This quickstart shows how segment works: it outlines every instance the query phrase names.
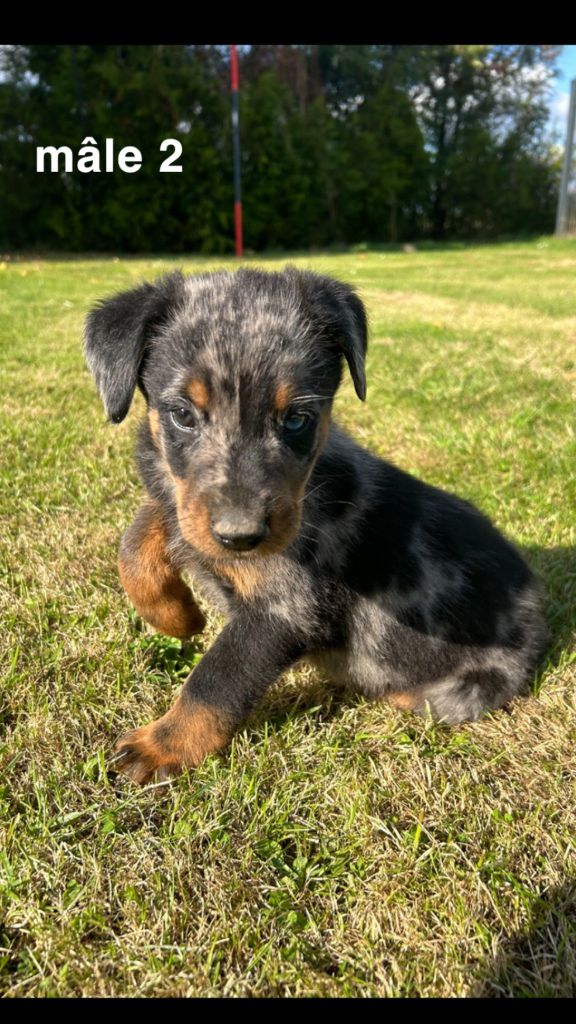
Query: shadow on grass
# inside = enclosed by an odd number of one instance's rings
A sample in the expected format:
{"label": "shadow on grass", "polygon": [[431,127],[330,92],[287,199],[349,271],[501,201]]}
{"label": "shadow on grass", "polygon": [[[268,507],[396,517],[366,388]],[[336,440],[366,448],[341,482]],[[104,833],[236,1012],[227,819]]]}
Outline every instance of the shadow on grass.
{"label": "shadow on grass", "polygon": [[250,716],[250,726],[259,729],[264,721],[279,729],[286,723],[304,717],[313,717],[315,723],[325,723],[338,716],[342,709],[366,700],[363,697],[334,683],[327,677],[317,676],[302,686],[289,686],[281,685],[266,696]]}
{"label": "shadow on grass", "polygon": [[[430,239],[408,239],[396,242],[371,242],[361,241],[354,243],[335,242],[321,247],[313,246],[293,250],[277,247],[259,251],[248,249],[244,252],[243,260],[276,260],[280,258],[299,258],[380,253],[405,253],[410,255],[414,252],[430,253],[439,252],[460,252],[473,249],[536,243],[544,238],[547,242],[560,243],[568,240],[538,234],[506,235],[491,238],[477,238],[437,241]],[[20,263],[33,261],[60,262],[150,261],[156,260],[196,262],[200,264],[217,261],[228,261],[235,266],[240,264],[233,251],[207,253],[191,252],[186,250],[165,252],[153,250],[130,251],[84,251],[76,252],[36,249],[19,251],[7,249],[1,254],[1,258],[11,263]]]}
{"label": "shadow on grass", "polygon": [[561,887],[551,890],[538,898],[532,910],[532,919],[528,929],[503,942],[500,950],[493,960],[479,969],[477,980],[470,995],[474,997],[573,997],[576,993],[576,880],[571,880]]}
{"label": "shadow on grass", "polygon": [[180,678],[184,681],[203,656],[204,651],[199,642],[200,637],[193,637],[186,642],[159,633],[147,633],[138,640],[138,647],[146,649],[149,670],[152,674],[165,675],[171,678]]}
{"label": "shadow on grass", "polygon": [[546,548],[535,546],[526,546],[522,549],[526,560],[542,583],[545,591],[545,611],[551,637],[551,642],[547,658],[547,667],[552,668],[557,666],[566,650],[573,644],[576,631],[576,547],[560,547]]}

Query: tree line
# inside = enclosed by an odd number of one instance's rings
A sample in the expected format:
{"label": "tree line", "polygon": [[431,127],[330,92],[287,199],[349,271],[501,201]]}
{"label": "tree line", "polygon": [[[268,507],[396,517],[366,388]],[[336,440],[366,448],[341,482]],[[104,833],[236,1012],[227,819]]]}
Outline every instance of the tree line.
{"label": "tree line", "polygon": [[[242,184],[246,246],[255,251],[403,241],[490,238],[552,231],[560,167],[547,132],[547,96],[560,48],[550,46],[262,45],[240,48],[240,116]],[[171,45],[5,46],[0,53],[0,245],[4,248],[91,251],[227,253],[233,250],[233,186],[228,47]],[[59,162],[57,171],[36,171],[37,147],[69,147],[76,155],[85,141],[104,154],[107,138],[119,149],[136,146],[143,159],[135,174],[117,169],[86,173]],[[159,149],[166,138],[181,142],[180,173],[160,173]]]}

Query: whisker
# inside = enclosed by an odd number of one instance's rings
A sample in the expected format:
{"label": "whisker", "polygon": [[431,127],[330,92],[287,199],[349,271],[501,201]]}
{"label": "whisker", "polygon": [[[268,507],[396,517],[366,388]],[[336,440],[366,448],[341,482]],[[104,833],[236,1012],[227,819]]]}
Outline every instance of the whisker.
{"label": "whisker", "polygon": [[342,504],[350,506],[359,510],[360,506],[356,503],[351,501],[342,500],[338,500],[334,499],[335,500],[328,500],[327,503],[329,505],[338,504]]}
{"label": "whisker", "polygon": [[309,401],[330,399],[332,396],[329,394],[310,394],[308,395],[301,395],[293,397],[291,400],[292,403],[297,402],[302,402]]}
{"label": "whisker", "polygon": [[284,499],[281,495],[279,495],[274,498],[273,498],[271,502],[270,507],[272,510],[278,503],[282,503]]}
{"label": "whisker", "polygon": [[[299,539],[302,539],[314,543],[316,542],[316,538],[312,536],[301,530],[298,535]],[[319,569],[321,565],[319,555],[312,551],[307,552]]]}
{"label": "whisker", "polygon": [[299,499],[299,503],[302,503],[313,494],[317,492],[321,488],[326,485],[327,481],[323,481],[315,487],[310,491],[305,494],[302,499]]}
{"label": "whisker", "polygon": [[302,524],[310,529],[314,530],[319,533],[329,538],[331,537],[330,533],[322,528],[315,525],[307,521],[302,520]]}

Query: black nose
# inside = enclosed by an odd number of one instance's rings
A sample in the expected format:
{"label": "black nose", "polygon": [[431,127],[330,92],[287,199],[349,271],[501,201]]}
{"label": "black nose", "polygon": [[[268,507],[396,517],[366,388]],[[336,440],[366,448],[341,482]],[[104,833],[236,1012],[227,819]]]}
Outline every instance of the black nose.
{"label": "black nose", "polygon": [[216,540],[224,547],[230,550],[241,551],[253,550],[269,536],[270,530],[267,522],[254,523],[238,522],[222,519],[212,525],[212,532]]}

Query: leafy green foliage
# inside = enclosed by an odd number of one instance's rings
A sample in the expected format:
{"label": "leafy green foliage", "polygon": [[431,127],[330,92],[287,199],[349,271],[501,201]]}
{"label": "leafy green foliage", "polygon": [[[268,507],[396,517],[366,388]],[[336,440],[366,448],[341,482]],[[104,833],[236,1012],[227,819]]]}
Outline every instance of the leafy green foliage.
{"label": "leafy green foliage", "polygon": [[[463,238],[536,233],[551,230],[559,170],[546,135],[546,95],[557,51],[551,46],[341,46],[259,46],[241,52],[241,131],[245,240],[251,250],[288,249],[335,244],[382,243],[423,238]],[[3,47],[0,86],[0,206],[3,212],[0,244],[6,248],[38,247],[70,250],[227,252],[232,250],[232,179],[228,48],[215,46],[127,45]],[[69,146],[75,155],[86,137],[93,138],[103,153],[106,138],[114,138],[117,151],[127,144],[141,149],[144,166],[136,173],[35,172],[36,146]],[[168,137],[182,141],[182,174],[161,174],[159,144]]]}

